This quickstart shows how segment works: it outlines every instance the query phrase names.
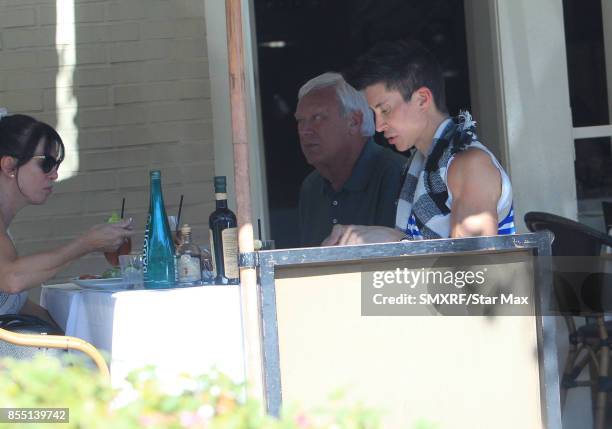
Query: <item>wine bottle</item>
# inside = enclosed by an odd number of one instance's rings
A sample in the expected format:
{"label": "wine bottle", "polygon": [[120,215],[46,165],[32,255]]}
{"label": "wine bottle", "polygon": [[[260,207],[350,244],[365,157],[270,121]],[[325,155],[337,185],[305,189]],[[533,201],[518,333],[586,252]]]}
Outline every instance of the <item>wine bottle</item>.
{"label": "wine bottle", "polygon": [[178,280],[180,284],[190,285],[196,284],[202,281],[202,267],[201,252],[198,246],[191,241],[191,227],[185,223],[180,229],[182,244],[177,248]]}
{"label": "wine bottle", "polygon": [[163,199],[161,180],[161,172],[153,169],[150,173],[150,204],[145,233],[143,247],[143,265],[144,285],[146,289],[157,289],[174,287],[176,282],[175,275],[175,268],[174,245],[168,222]]}
{"label": "wine bottle", "polygon": [[226,176],[216,176],[214,179],[214,184],[216,204],[216,210],[209,216],[209,223],[210,243],[212,254],[214,276],[216,284],[239,284],[237,229],[237,223],[235,214],[228,209],[226,187]]}

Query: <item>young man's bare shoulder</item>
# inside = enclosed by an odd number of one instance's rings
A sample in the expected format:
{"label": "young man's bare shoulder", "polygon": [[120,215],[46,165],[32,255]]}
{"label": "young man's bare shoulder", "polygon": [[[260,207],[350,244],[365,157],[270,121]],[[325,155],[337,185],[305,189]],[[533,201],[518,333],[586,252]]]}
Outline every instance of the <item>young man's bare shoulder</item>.
{"label": "young man's bare shoulder", "polygon": [[449,189],[455,198],[465,197],[469,195],[478,195],[483,196],[490,195],[492,199],[498,199],[501,191],[501,175],[488,153],[479,149],[471,148],[456,155],[447,172],[447,181]]}
{"label": "young man's bare shoulder", "polygon": [[487,176],[490,174],[499,175],[498,170],[494,164],[489,154],[483,150],[475,148],[470,148],[456,155],[449,167],[448,174],[449,179],[453,176],[458,176],[458,178],[463,178],[483,175]]}

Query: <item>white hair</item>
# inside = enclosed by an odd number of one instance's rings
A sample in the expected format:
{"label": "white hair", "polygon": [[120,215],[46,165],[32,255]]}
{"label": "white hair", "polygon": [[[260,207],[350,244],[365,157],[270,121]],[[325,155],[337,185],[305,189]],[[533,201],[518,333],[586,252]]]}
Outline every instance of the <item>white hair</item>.
{"label": "white hair", "polygon": [[375,134],[375,126],[372,112],[369,107],[363,94],[355,89],[345,81],[341,74],[333,72],[326,72],[308,81],[299,89],[298,96],[298,101],[312,91],[330,87],[334,88],[339,101],[342,115],[345,116],[350,112],[358,111],[362,113],[362,118],[361,133],[363,136],[370,137]]}

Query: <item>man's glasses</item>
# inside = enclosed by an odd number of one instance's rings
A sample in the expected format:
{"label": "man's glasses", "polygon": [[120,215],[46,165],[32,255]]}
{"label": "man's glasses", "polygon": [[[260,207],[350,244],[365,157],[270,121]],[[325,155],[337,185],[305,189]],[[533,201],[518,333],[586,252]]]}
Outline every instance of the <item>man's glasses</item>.
{"label": "man's glasses", "polygon": [[59,161],[55,158],[49,155],[36,155],[31,158],[36,159],[42,159],[40,166],[43,172],[43,173],[47,174],[54,170],[58,168],[62,161]]}

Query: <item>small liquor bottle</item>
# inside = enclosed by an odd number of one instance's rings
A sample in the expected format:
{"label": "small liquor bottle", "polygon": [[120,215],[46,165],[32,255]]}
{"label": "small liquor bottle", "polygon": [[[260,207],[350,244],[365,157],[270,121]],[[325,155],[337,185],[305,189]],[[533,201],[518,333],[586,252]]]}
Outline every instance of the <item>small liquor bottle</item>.
{"label": "small liquor bottle", "polygon": [[226,176],[215,176],[214,183],[216,203],[216,210],[209,216],[210,247],[211,245],[215,282],[217,284],[239,284],[237,229],[237,223],[235,214],[227,207],[226,180]]}
{"label": "small liquor bottle", "polygon": [[201,252],[198,246],[191,242],[191,227],[186,224],[181,227],[181,235],[182,243],[177,250],[178,276],[179,283],[184,284],[195,284],[201,282],[202,278],[202,269]]}

